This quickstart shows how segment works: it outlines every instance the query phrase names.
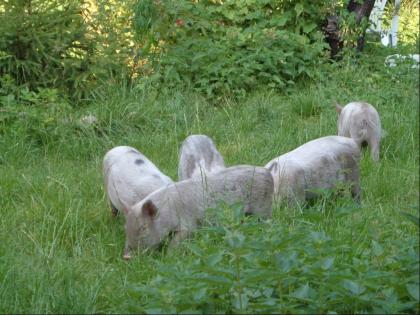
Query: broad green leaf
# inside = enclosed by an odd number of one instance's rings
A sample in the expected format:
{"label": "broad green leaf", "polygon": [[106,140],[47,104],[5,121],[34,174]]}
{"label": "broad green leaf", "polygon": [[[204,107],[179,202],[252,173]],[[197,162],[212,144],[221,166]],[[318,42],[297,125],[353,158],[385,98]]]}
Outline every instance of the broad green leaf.
{"label": "broad green leaf", "polygon": [[406,288],[411,297],[412,297],[416,300],[419,301],[419,284],[406,284]]}
{"label": "broad green leaf", "polygon": [[279,27],[283,26],[288,22],[289,18],[287,15],[280,15],[282,16],[275,17],[272,21],[272,22],[275,26]]}
{"label": "broad green leaf", "polygon": [[316,242],[321,242],[326,241],[331,239],[322,231],[320,232],[311,232],[310,235],[310,239]]}
{"label": "broad green leaf", "polygon": [[302,13],[304,9],[303,5],[301,3],[298,3],[295,5],[295,9],[294,7],[296,14],[296,16],[299,17]]}
{"label": "broad green leaf", "polygon": [[227,278],[222,276],[205,275],[200,277],[200,279],[204,282],[211,284],[231,284],[231,281]]}
{"label": "broad green leaf", "polygon": [[361,294],[365,291],[365,287],[364,287],[360,285],[356,282],[351,280],[343,280],[342,283],[343,287],[349,290],[352,294],[356,295],[360,295]]}
{"label": "broad green leaf", "polygon": [[194,300],[199,301],[203,299],[206,295],[207,291],[207,288],[202,288],[200,289],[193,294],[193,296]]}
{"label": "broad green leaf", "polygon": [[375,256],[381,256],[383,253],[384,252],[382,247],[379,243],[374,240],[373,239],[371,243],[372,247],[372,254]]}
{"label": "broad green leaf", "polygon": [[275,255],[276,259],[277,262],[280,267],[281,271],[286,273],[290,271],[295,264],[296,266],[297,260],[297,252],[293,251],[294,252],[282,254],[284,253],[278,253]]}
{"label": "broad green leaf", "polygon": [[233,302],[233,306],[237,309],[243,312],[243,311],[247,309],[248,305],[249,298],[248,298],[247,294],[241,293],[242,294],[236,293],[235,292]]}
{"label": "broad green leaf", "polygon": [[207,257],[206,261],[209,266],[213,266],[220,262],[223,258],[223,252],[221,253],[215,254],[208,257]]}
{"label": "broad green leaf", "polygon": [[308,33],[310,32],[318,26],[314,23],[310,23],[308,24],[303,25],[302,30],[304,31],[302,32]]}
{"label": "broad green leaf", "polygon": [[309,293],[310,287],[308,283],[306,283],[300,287],[290,295],[294,297],[296,298],[303,299],[308,299],[309,297]]}
{"label": "broad green leaf", "polygon": [[321,263],[321,268],[325,270],[327,270],[331,268],[333,266],[335,258],[333,257],[328,257],[324,259],[323,259]]}

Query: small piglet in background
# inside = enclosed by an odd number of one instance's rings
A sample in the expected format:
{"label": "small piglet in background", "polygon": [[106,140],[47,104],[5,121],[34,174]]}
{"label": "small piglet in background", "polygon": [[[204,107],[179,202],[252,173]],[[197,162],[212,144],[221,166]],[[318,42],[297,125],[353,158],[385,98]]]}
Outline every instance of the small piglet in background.
{"label": "small piglet in background", "polygon": [[360,201],[359,166],[360,150],[354,141],[349,138],[337,136],[327,136],[310,141],[293,150],[274,159],[265,166],[271,172],[274,182],[274,197],[275,201],[279,201],[286,200],[289,206],[302,205],[305,201],[313,199],[317,197],[316,190],[331,189],[335,188],[340,183],[351,185],[351,193],[354,199],[358,202]]}
{"label": "small piglet in background", "polygon": [[169,177],[165,175],[148,159],[136,149],[128,146],[119,146],[112,149],[105,154],[103,162],[103,172],[105,189],[110,202],[113,215],[116,216],[119,211],[123,211],[125,205],[133,205],[143,199],[152,192],[173,182]]}
{"label": "small piglet in background", "polygon": [[178,177],[180,181],[205,173],[215,172],[225,168],[225,166],[223,158],[217,149],[212,139],[205,135],[190,135],[183,142],[180,150],[179,159]]}
{"label": "small piglet in background", "polygon": [[371,156],[374,161],[378,161],[379,159],[380,144],[381,138],[381,124],[378,112],[372,105],[364,102],[352,102],[343,107],[337,104],[336,106],[336,110],[339,115],[338,122],[338,136],[351,137],[359,147],[359,149],[366,144],[370,147]]}
{"label": "small piglet in background", "polygon": [[154,192],[135,205],[126,209],[126,243],[124,255],[125,260],[131,258],[130,252],[137,249],[154,248],[171,235],[170,247],[176,246],[181,240],[185,238],[202,223],[205,217],[205,210],[216,206],[220,200],[230,204],[242,202],[244,206],[243,210],[245,214],[253,214],[265,218],[272,216],[273,180],[271,174],[266,168],[242,165],[224,169],[220,171],[206,174],[202,177],[198,176],[169,185]]}

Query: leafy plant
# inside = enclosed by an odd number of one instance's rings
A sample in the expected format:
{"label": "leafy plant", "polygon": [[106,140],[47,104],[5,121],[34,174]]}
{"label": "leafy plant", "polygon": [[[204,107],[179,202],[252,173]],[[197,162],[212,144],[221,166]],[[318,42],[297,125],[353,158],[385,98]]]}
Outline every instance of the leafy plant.
{"label": "leafy plant", "polygon": [[[350,242],[337,242],[323,231],[304,228],[287,231],[280,225],[272,221],[260,222],[254,218],[240,216],[235,207],[229,209],[224,208],[214,209],[213,218],[219,216],[218,224],[209,226],[195,233],[195,238],[186,244],[184,250],[194,258],[187,264],[157,265],[157,275],[143,285],[135,285],[131,290],[131,295],[136,296],[141,305],[142,312],[153,313],[308,313],[401,312],[413,310],[418,306],[418,290],[411,276],[419,268],[419,260],[415,253],[415,238],[411,239],[394,254],[378,266],[370,261],[384,258],[385,250],[381,244],[373,239],[367,249],[359,254],[354,253]],[[407,269],[402,273],[396,273],[393,269],[394,263],[404,263]],[[225,215],[229,212],[236,215]]]}
{"label": "leafy plant", "polygon": [[11,75],[18,85],[26,84],[31,91],[37,88],[62,88],[72,94],[78,89],[86,84],[86,70],[88,66],[88,60],[87,56],[93,48],[86,35],[87,29],[82,16],[84,0],[70,1],[32,0],[28,1],[8,1],[4,3],[0,11],[0,33],[5,35],[0,38],[0,76],[7,74]]}
{"label": "leafy plant", "polygon": [[52,142],[58,138],[62,138],[71,131],[71,122],[70,113],[71,107],[67,101],[60,96],[58,90],[46,88],[38,88],[34,92],[25,87],[18,87],[11,76],[7,75],[0,79],[0,109],[1,113],[0,120],[0,134],[4,134],[11,131],[16,134],[23,134],[30,138],[37,143],[44,144]]}
{"label": "leafy plant", "polygon": [[[300,78],[309,78],[314,76],[315,70],[314,66],[321,62],[325,45],[317,28],[322,16],[320,6],[309,1],[287,2],[265,1],[199,1],[194,3],[187,1],[162,1],[157,3],[150,1],[138,1],[138,7],[147,7],[149,10],[137,10],[136,25],[138,34],[150,34],[153,29],[155,36],[146,38],[161,49],[148,51],[157,63],[158,76],[154,78],[164,82],[166,86],[189,85],[207,97],[216,101],[227,95],[240,98],[257,86],[280,90],[288,87]],[[160,11],[161,17],[154,20],[155,13]],[[163,29],[167,31],[157,32]]]}
{"label": "leafy plant", "polygon": [[0,7],[0,33],[4,35],[0,39],[0,76],[7,74],[13,77],[17,85],[24,85],[31,91],[36,92],[38,88],[58,89],[67,96],[76,101],[84,100],[91,96],[97,86],[130,81],[141,73],[142,64],[138,53],[139,45],[134,39],[134,35],[131,29],[132,1],[104,1],[68,0],[64,1],[50,0],[26,0],[24,1],[6,1]]}

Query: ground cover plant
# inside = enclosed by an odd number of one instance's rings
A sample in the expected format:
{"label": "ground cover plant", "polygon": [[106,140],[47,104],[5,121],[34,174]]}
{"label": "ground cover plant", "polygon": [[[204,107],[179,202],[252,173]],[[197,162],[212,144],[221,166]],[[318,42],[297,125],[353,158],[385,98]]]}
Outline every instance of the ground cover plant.
{"label": "ground cover plant", "polygon": [[[90,104],[77,110],[68,108],[53,90],[45,90],[43,94],[15,94],[11,80],[2,85],[2,110],[0,134],[0,209],[0,313],[91,313],[95,312],[246,313],[264,312],[299,313],[419,313],[419,237],[418,222],[419,174],[418,72],[407,65],[385,69],[383,62],[386,55],[395,51],[370,44],[361,58],[320,66],[316,82],[301,82],[286,94],[260,89],[241,101],[224,97],[218,106],[209,105],[204,97],[190,90],[152,89],[143,82],[130,88],[123,86],[97,92],[96,97]],[[377,107],[387,134],[383,139],[380,162],[375,165],[364,151],[361,166],[362,207],[358,207],[345,198],[332,199],[322,198],[311,207],[303,209],[275,207],[273,219],[263,222],[240,217],[239,205],[230,208],[224,204],[208,213],[214,218],[172,253],[167,250],[141,253],[129,262],[121,260],[124,243],[124,217],[112,219],[102,186],[101,165],[104,153],[115,145],[130,145],[139,149],[165,173],[176,179],[179,146],[187,135],[202,133],[213,138],[227,165],[244,164],[263,165],[274,157],[314,138],[337,133],[334,100],[343,104],[354,100],[365,100]],[[82,124],[79,119],[89,113],[98,117],[94,124]],[[12,109],[26,103],[26,114]],[[398,50],[406,54],[413,47],[403,48]],[[24,116],[33,117],[30,124]]]}

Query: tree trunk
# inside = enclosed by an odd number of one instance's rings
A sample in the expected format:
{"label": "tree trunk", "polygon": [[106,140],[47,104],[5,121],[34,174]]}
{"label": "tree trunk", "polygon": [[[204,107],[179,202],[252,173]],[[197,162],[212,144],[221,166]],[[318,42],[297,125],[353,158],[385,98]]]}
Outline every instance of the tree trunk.
{"label": "tree trunk", "polygon": [[[351,0],[348,4],[347,9],[349,12],[354,12],[356,17],[356,25],[359,26],[363,18],[369,19],[369,17],[371,13],[375,3],[375,0],[365,0],[361,2],[363,3],[358,3],[361,1],[355,0]],[[365,42],[365,38],[366,30],[365,28],[362,35],[358,38],[357,43],[357,51],[360,52],[363,50]]]}
{"label": "tree trunk", "polygon": [[328,16],[326,19],[322,28],[325,35],[325,39],[328,44],[329,44],[330,48],[330,57],[335,60],[339,59],[339,52],[342,50],[343,46],[343,42],[340,37],[339,33],[340,29],[339,24],[339,17],[335,15],[333,16]]}
{"label": "tree trunk", "polygon": [[[331,54],[330,55],[332,59],[338,59],[339,53],[343,47],[343,40],[339,37],[340,29],[339,20],[339,16],[335,15],[327,17],[322,28],[325,35],[325,38],[330,47]],[[375,0],[350,0],[347,6],[347,10],[354,13],[356,17],[356,26],[359,26],[363,19],[364,18],[368,19],[371,13],[375,3]],[[366,29],[364,29],[362,35],[358,38],[357,43],[357,51],[360,52],[363,50],[365,42],[365,37]]]}

